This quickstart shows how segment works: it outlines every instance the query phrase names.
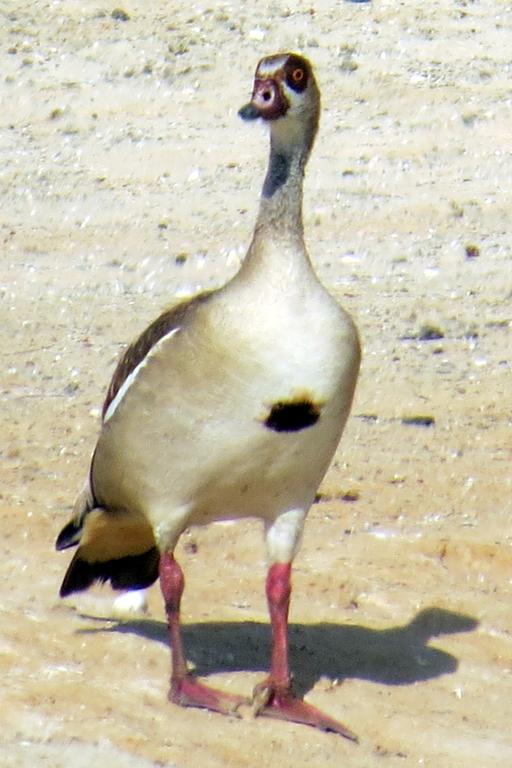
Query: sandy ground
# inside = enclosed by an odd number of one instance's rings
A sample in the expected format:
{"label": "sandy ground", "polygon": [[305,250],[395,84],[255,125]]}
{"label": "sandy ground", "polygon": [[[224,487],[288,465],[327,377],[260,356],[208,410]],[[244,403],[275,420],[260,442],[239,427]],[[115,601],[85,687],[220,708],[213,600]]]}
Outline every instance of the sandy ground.
{"label": "sandy ground", "polygon": [[[1,486],[0,766],[174,766],[178,768],[270,765],[359,768],[407,766],[502,768],[512,765],[512,705],[511,342],[511,8],[507,2],[461,0],[289,3],[221,3],[125,2],[126,20],[105,1],[10,2],[0,4],[0,181],[2,405]],[[223,282],[237,267],[249,240],[268,149],[263,129],[241,124],[235,113],[248,96],[259,55],[292,48],[314,60],[323,94],[322,126],[306,183],[306,221],[310,251],[320,275],[356,319],[364,342],[364,360],[354,409],[339,451],[308,520],[303,548],[296,562],[291,620],[292,659],[299,691],[359,734],[360,745],[304,727],[247,717],[237,720],[171,706],[166,700],[169,659],[159,590],[152,588],[146,617],[116,621],[107,588],[63,603],[56,595],[68,558],[52,547],[83,479],[98,428],[99,407],[120,349],[174,297]],[[219,687],[248,694],[267,666],[268,636],[264,592],[265,554],[257,522],[190,531],[178,549],[187,578],[184,612],[189,657],[200,673]],[[403,421],[420,415],[433,423],[426,427]]]}

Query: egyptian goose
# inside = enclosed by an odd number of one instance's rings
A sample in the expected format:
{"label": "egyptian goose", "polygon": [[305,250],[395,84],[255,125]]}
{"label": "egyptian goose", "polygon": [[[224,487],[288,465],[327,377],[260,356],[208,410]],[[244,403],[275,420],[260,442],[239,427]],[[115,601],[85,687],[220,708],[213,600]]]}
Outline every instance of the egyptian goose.
{"label": "egyptian goose", "polygon": [[263,119],[270,128],[270,157],[252,241],[239,272],[221,289],[197,295],[160,315],[126,351],[115,370],[104,405],[102,426],[85,486],[75,505],[73,516],[56,541],[58,551],[78,544],[60,589],[61,597],[89,587],[95,581],[109,581],[114,589],[143,588],[160,578],[172,648],[171,702],[233,714],[247,700],[207,687],[188,672],[181,634],[179,613],[184,584],[183,573],[173,554],[179,536],[190,526],[250,516],[263,519],[269,563],[266,586],[272,633],[271,673],[254,691],[253,708],[256,713],[307,724],[355,738],[345,726],[293,695],[288,662],[288,613],[291,590],[291,564],[299,545],[305,517],[340,439],[351,405],[360,362],[359,336],[352,320],[323,287],[314,273],[303,239],[302,192],[304,171],[318,127],[320,96],[310,63],[300,55],[285,53],[262,58],[257,67],[252,98],[238,113],[245,120]]}

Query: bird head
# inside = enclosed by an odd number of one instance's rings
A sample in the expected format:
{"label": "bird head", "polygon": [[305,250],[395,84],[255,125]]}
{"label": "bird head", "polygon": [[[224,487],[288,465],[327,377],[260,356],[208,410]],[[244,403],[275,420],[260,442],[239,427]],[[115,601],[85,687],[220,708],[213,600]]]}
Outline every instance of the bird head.
{"label": "bird head", "polygon": [[250,101],[238,111],[243,120],[253,120],[260,118],[269,123],[272,131],[286,125],[289,140],[294,125],[311,126],[317,124],[320,102],[320,98],[310,62],[306,58],[294,53],[281,53],[262,58],[257,65],[252,96]]}

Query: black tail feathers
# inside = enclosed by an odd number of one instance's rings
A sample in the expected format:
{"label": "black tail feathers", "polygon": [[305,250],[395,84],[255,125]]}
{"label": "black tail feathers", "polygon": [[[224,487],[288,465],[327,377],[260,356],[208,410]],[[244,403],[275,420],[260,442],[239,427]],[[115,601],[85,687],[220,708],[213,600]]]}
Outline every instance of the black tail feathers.
{"label": "black tail feathers", "polygon": [[[105,582],[110,581],[112,588],[117,590],[130,589],[140,589],[148,587],[157,580],[159,572],[159,552],[156,546],[146,552],[138,555],[131,555],[103,562],[88,562],[80,556],[80,550],[76,553],[68,568],[60,589],[60,596],[65,597],[72,593],[85,590],[96,582]],[[63,535],[72,524],[71,522],[62,532],[57,540],[57,549],[63,549],[77,543]]]}

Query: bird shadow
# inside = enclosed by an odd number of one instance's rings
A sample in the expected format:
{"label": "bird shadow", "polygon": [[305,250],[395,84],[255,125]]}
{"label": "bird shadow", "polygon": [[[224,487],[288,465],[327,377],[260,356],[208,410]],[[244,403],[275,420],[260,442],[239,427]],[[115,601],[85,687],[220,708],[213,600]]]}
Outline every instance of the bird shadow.
{"label": "bird shadow", "polygon": [[[342,625],[325,622],[314,624],[291,623],[289,627],[290,653],[290,666],[293,671],[296,691],[302,695],[313,687],[321,676],[338,681],[348,678],[357,678],[389,685],[406,685],[455,672],[458,666],[458,659],[447,652],[428,645],[431,640],[440,636],[472,631],[478,626],[478,621],[470,616],[435,607],[430,607],[421,611],[407,624],[386,629],[375,629],[358,625]],[[270,631],[267,623],[253,622],[204,622],[185,625],[182,630],[188,659],[194,664],[196,673],[201,676],[224,672],[268,670],[270,647]],[[168,630],[164,622],[147,619],[118,620],[101,618],[82,614],[82,617],[97,622],[109,622],[107,626],[82,628],[79,633],[112,633],[133,634],[148,640],[168,644]]]}

